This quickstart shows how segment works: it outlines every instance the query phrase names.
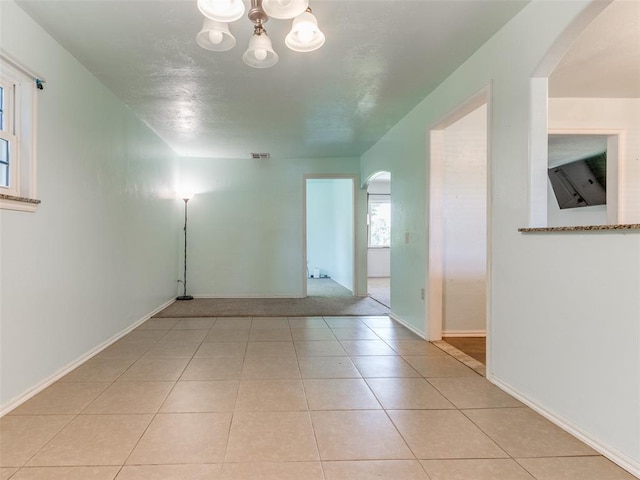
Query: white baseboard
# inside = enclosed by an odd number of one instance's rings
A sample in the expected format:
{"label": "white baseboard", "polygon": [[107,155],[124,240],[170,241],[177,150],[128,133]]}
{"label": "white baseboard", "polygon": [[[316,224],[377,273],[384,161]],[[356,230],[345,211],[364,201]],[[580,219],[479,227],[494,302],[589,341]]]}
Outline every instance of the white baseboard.
{"label": "white baseboard", "polygon": [[203,299],[267,299],[271,298],[280,299],[293,299],[306,298],[299,295],[263,295],[259,294],[241,295],[221,295],[199,294],[194,294],[193,297]]}
{"label": "white baseboard", "polygon": [[[240,295],[221,295],[199,294],[193,294],[192,297],[200,299],[268,299],[272,298],[277,299],[295,299],[308,298],[300,295],[264,295],[260,294]],[[367,293],[359,293],[352,296],[359,298],[365,298],[369,296]]]}
{"label": "white baseboard", "polygon": [[640,478],[640,462],[627,456],[627,455],[591,436],[580,428],[567,419],[548,410],[544,407],[530,400],[517,390],[502,381],[489,372],[487,372],[487,379],[494,384],[507,393],[532,409],[559,427],[577,438],[610,460],[636,477]]}
{"label": "white baseboard", "polygon": [[453,330],[449,331],[442,331],[442,337],[486,337],[486,330]]}
{"label": "white baseboard", "polygon": [[389,315],[390,318],[399,323],[423,339],[427,339],[425,333],[418,330],[412,325],[407,322],[392,312],[390,312]]}
{"label": "white baseboard", "polygon": [[148,314],[144,316],[106,341],[87,352],[80,357],[66,365],[56,372],[0,407],[0,418],[16,408],[73,370],[99,353],[152,317],[157,313],[164,309],[176,301],[174,297]]}

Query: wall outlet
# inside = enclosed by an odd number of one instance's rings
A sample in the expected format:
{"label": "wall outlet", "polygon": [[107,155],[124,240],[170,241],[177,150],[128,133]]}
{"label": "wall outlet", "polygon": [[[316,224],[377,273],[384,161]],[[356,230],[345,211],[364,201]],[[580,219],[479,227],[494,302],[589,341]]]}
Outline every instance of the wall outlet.
{"label": "wall outlet", "polygon": [[424,300],[425,298],[425,290],[423,287],[421,290],[421,299]]}

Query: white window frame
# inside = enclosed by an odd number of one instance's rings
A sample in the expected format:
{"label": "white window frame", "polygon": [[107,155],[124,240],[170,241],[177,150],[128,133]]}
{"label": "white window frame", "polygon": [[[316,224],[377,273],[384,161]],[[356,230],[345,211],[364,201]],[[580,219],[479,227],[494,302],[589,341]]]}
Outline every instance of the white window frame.
{"label": "white window frame", "polygon": [[36,129],[37,119],[36,115],[37,95],[36,78],[41,85],[42,80],[6,53],[0,51],[0,82],[4,89],[6,114],[4,127],[0,132],[1,138],[9,141],[10,156],[9,161],[9,187],[0,186],[0,209],[14,210],[31,212],[35,211],[39,203],[36,196]]}
{"label": "white window frame", "polygon": [[[388,245],[372,245],[371,242],[372,227],[371,216],[371,203],[391,203],[391,194],[367,194],[367,220],[368,230],[367,234],[368,240],[368,249],[379,249],[390,248],[390,238]],[[385,199],[388,199],[388,202],[380,201],[376,201],[374,197],[385,197]]]}
{"label": "white window frame", "polygon": [[15,83],[1,72],[0,75],[0,86],[3,91],[3,121],[0,125],[0,138],[8,143],[9,159],[9,165],[8,186],[0,184],[0,193],[7,195],[19,196],[19,159],[17,146],[18,140],[16,136],[16,123],[18,120],[15,110],[16,99],[16,88]]}

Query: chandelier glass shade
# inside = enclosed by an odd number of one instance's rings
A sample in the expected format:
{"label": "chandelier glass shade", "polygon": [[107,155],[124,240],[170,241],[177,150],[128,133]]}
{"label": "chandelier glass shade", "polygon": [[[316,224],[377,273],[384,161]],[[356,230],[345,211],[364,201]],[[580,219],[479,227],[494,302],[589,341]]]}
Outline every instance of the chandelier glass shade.
{"label": "chandelier glass shade", "polygon": [[316,17],[309,11],[305,11],[294,19],[292,29],[285,39],[285,43],[291,50],[299,52],[309,52],[318,49],[325,43],[325,35],[319,30]]}
{"label": "chandelier glass shade", "polygon": [[309,5],[309,0],[262,0],[262,6],[267,15],[271,18],[282,19],[291,19],[305,12]]}
{"label": "chandelier glass shade", "polygon": [[202,29],[196,37],[196,41],[202,48],[213,51],[225,51],[229,50],[235,46],[236,40],[230,32],[228,23],[218,22],[205,17]]}
{"label": "chandelier glass shade", "polygon": [[[310,0],[251,0],[251,8],[248,13],[248,18],[254,23],[254,33],[250,40],[248,49],[243,54],[243,61],[248,65],[255,68],[267,68],[276,64],[279,57],[273,49],[271,41],[263,25],[271,18],[282,19],[293,19],[293,24],[290,33],[286,36],[285,43],[291,50],[298,52],[311,52],[321,47],[325,42],[325,36],[319,28],[317,20],[308,6]],[[196,37],[196,42],[204,49],[220,52],[230,50],[235,46],[236,42],[229,28],[229,23],[239,19],[245,13],[245,7],[242,0],[197,0],[198,9],[205,17],[202,28]]]}
{"label": "chandelier glass shade", "polygon": [[232,22],[241,18],[245,11],[245,7],[242,0],[198,0],[197,3],[198,8],[202,14],[206,17],[219,22]]}
{"label": "chandelier glass shade", "polygon": [[273,49],[271,40],[263,29],[256,27],[255,32],[250,40],[249,46],[243,55],[243,61],[249,66],[256,68],[267,68],[276,64],[279,58]]}

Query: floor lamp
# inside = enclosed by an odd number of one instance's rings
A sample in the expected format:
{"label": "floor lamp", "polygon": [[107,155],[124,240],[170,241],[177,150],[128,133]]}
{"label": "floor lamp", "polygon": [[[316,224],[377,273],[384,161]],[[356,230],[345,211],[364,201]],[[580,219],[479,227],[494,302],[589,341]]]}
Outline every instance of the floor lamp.
{"label": "floor lamp", "polygon": [[181,196],[184,201],[184,266],[183,289],[183,295],[177,297],[177,300],[192,300],[193,296],[187,294],[187,205],[189,200],[193,197],[193,193],[186,193],[181,195]]}

